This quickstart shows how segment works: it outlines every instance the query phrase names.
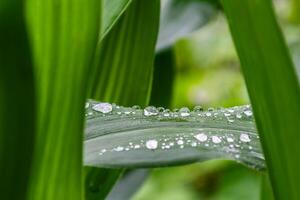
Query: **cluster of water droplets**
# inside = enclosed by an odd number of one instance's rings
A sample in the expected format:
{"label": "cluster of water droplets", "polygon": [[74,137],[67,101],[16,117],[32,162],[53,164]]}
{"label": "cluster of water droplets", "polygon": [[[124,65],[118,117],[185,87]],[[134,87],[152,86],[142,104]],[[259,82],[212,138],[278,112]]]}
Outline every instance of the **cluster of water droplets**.
{"label": "cluster of water droplets", "polygon": [[101,102],[90,101],[86,103],[86,117],[91,118],[99,116],[105,116],[115,114],[119,115],[132,116],[140,117],[141,116],[153,118],[159,120],[168,120],[173,119],[195,121],[209,118],[212,119],[226,120],[227,122],[232,123],[238,120],[243,120],[247,119],[251,122],[253,122],[253,116],[252,111],[250,106],[248,105],[241,107],[236,107],[225,109],[219,108],[217,109],[209,108],[205,110],[200,106],[195,106],[193,110],[188,109],[190,108],[185,107],[178,109],[173,109],[173,111],[160,107],[149,106],[143,109],[138,106],[128,107],[124,107],[113,104]]}
{"label": "cluster of water droplets", "polygon": [[[197,106],[192,110],[186,107],[178,109],[171,110],[158,107],[149,106],[143,109],[138,106],[129,107],[124,107],[108,103],[89,101],[85,106],[87,120],[92,119],[111,118],[113,123],[117,123],[118,119],[128,118],[128,124],[137,119],[143,121],[150,120],[154,125],[145,131],[146,125],[132,125],[136,127],[127,128],[124,132],[135,130],[141,130],[139,135],[133,131],[130,137],[120,135],[114,139],[114,142],[110,142],[114,136],[104,135],[97,140],[99,147],[93,147],[92,154],[88,156],[101,164],[99,165],[104,165],[120,153],[133,152],[135,157],[128,160],[139,162],[139,150],[141,153],[141,160],[147,159],[148,155],[155,163],[155,158],[151,154],[160,153],[164,153],[168,157],[168,151],[172,152],[172,150],[177,152],[180,159],[180,149],[186,156],[186,151],[191,152],[192,157],[197,153],[201,158],[201,153],[207,153],[211,152],[215,157],[223,157],[236,160],[255,168],[264,168],[264,159],[261,150],[258,136],[255,132],[255,128],[252,111],[250,105],[225,109],[216,109],[210,108],[206,110],[199,106]],[[251,130],[231,129],[226,130],[226,126],[239,125],[241,122],[248,125]],[[154,127],[159,127],[162,123],[160,130]],[[218,124],[222,124],[221,128],[217,126]],[[204,127],[199,129],[198,125]],[[95,157],[104,157],[98,159]],[[128,154],[129,158],[132,155]],[[164,132],[159,134],[157,132]]]}

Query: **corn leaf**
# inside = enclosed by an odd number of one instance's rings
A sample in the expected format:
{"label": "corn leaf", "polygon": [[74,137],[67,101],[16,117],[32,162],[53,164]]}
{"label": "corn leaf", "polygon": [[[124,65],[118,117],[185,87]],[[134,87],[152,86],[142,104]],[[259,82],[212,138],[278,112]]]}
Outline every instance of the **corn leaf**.
{"label": "corn leaf", "polygon": [[35,133],[34,86],[33,69],[28,40],[23,15],[23,1],[19,0],[3,0],[0,4],[0,70],[0,161],[0,189],[1,199],[8,199],[15,200],[24,199],[28,185],[28,181],[30,170],[33,149],[34,133]]}
{"label": "corn leaf", "polygon": [[87,105],[86,115],[87,117],[87,123],[85,137],[84,160],[85,165],[103,167],[128,167],[132,168],[143,167],[158,167],[183,164],[199,161],[219,158],[226,159],[235,160],[255,169],[265,169],[264,160],[250,107],[246,106],[210,111],[202,111],[196,110],[189,112],[187,108],[183,108],[178,111],[170,112],[169,110],[157,109],[151,106],[144,109],[124,107],[105,103],[101,103],[90,101]]}
{"label": "corn leaf", "polygon": [[86,90],[91,63],[97,42],[100,28],[101,18],[101,8],[100,1],[96,0],[85,1],[81,0],[76,1],[70,0],[27,0],[27,10],[28,26],[30,31],[31,41],[33,48],[37,95],[37,132],[35,140],[34,158],[28,199],[73,199],[71,200],[82,199],[83,194],[82,187],[82,137],[84,117],[84,104],[87,94]]}
{"label": "corn leaf", "polygon": [[[92,83],[90,93],[91,97],[104,101],[114,101],[126,105],[138,104],[141,105],[147,105],[149,98],[149,94],[151,87],[155,44],[158,30],[159,16],[159,1],[134,0],[123,14],[98,47],[97,56],[96,54],[94,63],[96,71],[93,72]],[[86,192],[86,199],[104,199],[116,181],[123,170],[114,170],[91,168],[86,168],[86,178],[85,182]]]}
{"label": "corn leaf", "polygon": [[103,12],[101,32],[100,38],[103,39],[108,33],[117,21],[125,11],[130,4],[132,0],[103,0]]}
{"label": "corn leaf", "polygon": [[161,13],[159,33],[158,40],[156,47],[156,51],[159,52],[164,50],[172,46],[174,42],[196,30],[207,23],[210,19],[216,12],[214,1],[209,3],[202,0],[165,0],[161,2]]}
{"label": "corn leaf", "polygon": [[275,199],[300,199],[300,193],[299,189],[300,181],[300,174],[299,170],[300,166],[299,153],[298,153],[300,137],[299,131],[300,119],[299,115],[300,109],[300,94],[299,85],[293,65],[281,32],[275,18],[271,0],[223,0],[224,9],[227,16],[233,38],[241,63],[253,109],[264,152],[272,186],[275,194]]}

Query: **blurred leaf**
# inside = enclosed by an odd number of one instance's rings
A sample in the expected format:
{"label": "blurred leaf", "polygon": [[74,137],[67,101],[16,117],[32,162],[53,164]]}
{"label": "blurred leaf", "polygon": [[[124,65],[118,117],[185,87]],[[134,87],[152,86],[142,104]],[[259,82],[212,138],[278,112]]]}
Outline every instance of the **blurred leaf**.
{"label": "blurred leaf", "polygon": [[121,180],[117,183],[113,189],[107,197],[106,200],[130,200],[135,192],[138,190],[148,176],[149,172],[149,170],[145,169],[135,169],[137,170],[133,170],[126,173]]}
{"label": "blurred leaf", "polygon": [[192,32],[196,30],[208,22],[211,17],[216,11],[214,6],[207,2],[199,0],[163,0],[161,4],[161,14],[158,41],[156,45],[156,51],[159,52],[173,45],[179,38],[183,37]]}
{"label": "blurred leaf", "polygon": [[0,64],[1,68],[0,77],[0,189],[1,199],[6,199],[15,200],[24,199],[26,195],[30,170],[30,166],[32,157],[35,128],[35,117],[34,102],[35,104],[33,69],[28,40],[23,16],[24,2],[20,0],[3,0],[0,4],[0,42],[1,46],[0,51]]}
{"label": "blurred leaf", "polygon": [[114,167],[156,167],[176,165],[219,158],[225,159],[236,160],[250,167],[260,169],[264,168],[264,161],[254,123],[251,110],[249,106],[237,107],[206,112],[198,111],[188,112],[185,107],[178,112],[170,112],[166,110],[160,112],[154,107],[148,107],[143,110],[134,108],[123,107],[104,103],[99,103],[91,101],[88,105],[86,112],[87,117],[85,141],[84,160],[85,165],[91,166]]}
{"label": "blurred leaf", "polygon": [[108,33],[110,31],[117,21],[125,11],[132,1],[133,0],[103,0],[103,14],[102,21],[101,34],[100,38],[103,39]]}
{"label": "blurred leaf", "polygon": [[37,134],[35,140],[34,158],[28,199],[41,199],[45,200],[49,199],[82,199],[83,194],[82,189],[82,144],[84,116],[84,105],[86,98],[86,90],[91,63],[97,42],[100,28],[101,16],[101,3],[97,0],[86,1],[82,0],[75,1],[71,0],[27,0],[27,10],[28,24],[31,35],[35,64],[36,85],[38,102],[37,121]]}
{"label": "blurred leaf", "polygon": [[[147,105],[149,99],[149,95],[151,87],[155,44],[157,36],[159,19],[159,1],[137,0],[133,0],[131,4],[119,20],[110,31],[98,47],[98,53],[95,57],[94,63],[96,71],[93,72],[91,77],[92,83],[90,97],[104,101],[114,101],[126,105],[132,105],[136,104],[143,105]],[[101,199],[106,196],[118,178],[120,173],[124,170],[112,170],[104,169],[90,168],[86,171],[89,171],[85,183],[87,188],[86,195],[86,199]],[[97,190],[89,189],[90,184],[94,188],[98,188]],[[101,177],[102,181],[99,181]]]}
{"label": "blurred leaf", "polygon": [[[151,3],[145,0],[135,0],[127,10],[123,16],[113,28],[107,37],[102,41],[100,53],[96,59],[94,65],[102,67],[97,67],[98,71],[93,72],[93,82],[90,96],[97,99],[129,105],[135,104],[146,105],[149,99],[150,87],[152,79],[154,52],[154,48],[157,35],[159,15],[159,8],[158,1],[156,0]],[[138,85],[137,83],[142,83]]]}
{"label": "blurred leaf", "polygon": [[300,155],[298,152],[300,136],[299,131],[300,117],[299,119],[300,105],[300,94],[299,85],[293,65],[280,30],[278,26],[270,0],[247,0],[243,1],[237,0],[224,0],[223,3],[231,31],[241,63],[245,78],[249,94],[253,107],[258,130],[260,135],[273,188],[275,198],[280,199],[300,199],[300,192],[298,188],[300,183],[300,160],[294,158]]}
{"label": "blurred leaf", "polygon": [[261,182],[262,186],[261,184],[260,199],[263,200],[273,200],[274,198],[272,189],[268,175],[269,174],[263,174],[261,178]]}
{"label": "blurred leaf", "polygon": [[150,104],[156,106],[161,106],[168,107],[170,106],[170,102],[172,98],[172,92],[173,88],[175,63],[174,58],[173,52],[170,48],[168,50],[158,53],[155,58],[154,72],[153,79],[153,83],[152,87]]}

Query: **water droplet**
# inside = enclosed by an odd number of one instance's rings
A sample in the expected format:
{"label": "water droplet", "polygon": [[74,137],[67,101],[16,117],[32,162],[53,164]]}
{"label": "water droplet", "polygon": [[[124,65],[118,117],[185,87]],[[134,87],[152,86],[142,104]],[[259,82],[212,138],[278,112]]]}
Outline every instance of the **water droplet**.
{"label": "water droplet", "polygon": [[105,114],[106,113],[108,113],[112,111],[112,105],[109,103],[100,103],[93,106],[93,108],[94,110]]}
{"label": "water droplet", "polygon": [[244,114],[249,117],[253,115],[251,114],[253,114],[251,110],[248,110],[244,111]]}
{"label": "water droplet", "polygon": [[177,143],[179,145],[183,145],[184,144],[183,140],[178,140]]}
{"label": "water droplet", "polygon": [[235,111],[232,109],[228,109],[228,112],[233,113]]}
{"label": "water droplet", "polygon": [[158,144],[157,140],[148,140],[146,143],[146,147],[151,150],[157,149],[158,145]]}
{"label": "water droplet", "polygon": [[160,112],[163,112],[165,109],[163,107],[159,107],[156,109]]}
{"label": "water droplet", "polygon": [[145,108],[144,111],[144,115],[147,116],[153,116],[158,115],[158,111],[155,107],[151,106],[149,106]]}
{"label": "water droplet", "polygon": [[234,139],[230,137],[228,137],[227,140],[227,142],[231,142],[229,143],[234,142]]}
{"label": "water droplet", "polygon": [[240,136],[240,140],[243,142],[250,142],[251,141],[248,134],[242,133]]}
{"label": "water droplet", "polygon": [[85,105],[85,109],[87,109],[88,108],[90,104],[87,102]]}
{"label": "water droplet", "polygon": [[198,134],[194,136],[198,141],[202,142],[206,141],[208,137],[207,136],[207,135],[203,133],[199,133],[201,134]]}
{"label": "water droplet", "polygon": [[163,116],[168,117],[170,116],[170,110],[169,109],[165,109],[163,112]]}
{"label": "water droplet", "polygon": [[221,139],[217,136],[212,136],[212,142],[217,144],[220,143],[221,143]]}
{"label": "water droplet", "polygon": [[210,107],[207,109],[207,110],[211,112],[212,111],[214,111],[214,108]]}
{"label": "water droplet", "polygon": [[190,112],[189,108],[185,107],[184,107],[180,109],[179,112],[182,117],[185,117],[190,116]]}
{"label": "water droplet", "polygon": [[197,145],[197,143],[196,142],[192,142],[191,145],[192,147],[196,147]]}
{"label": "water droplet", "polygon": [[140,145],[136,145],[135,144],[134,149],[139,149],[140,147]]}
{"label": "water droplet", "polygon": [[236,114],[236,118],[241,119],[242,117],[242,115],[240,114]]}
{"label": "water droplet", "polygon": [[131,107],[134,109],[139,110],[140,108],[140,106],[139,105],[135,105]]}
{"label": "water droplet", "polygon": [[113,149],[116,151],[119,152],[124,150],[124,147],[119,146]]}
{"label": "water droplet", "polygon": [[198,112],[203,111],[203,107],[199,106],[195,106],[193,109],[193,111]]}
{"label": "water droplet", "polygon": [[208,117],[212,115],[210,112],[205,113],[206,116]]}
{"label": "water droplet", "polygon": [[227,119],[229,123],[233,123],[234,121],[234,119],[228,118]]}
{"label": "water droplet", "polygon": [[224,113],[224,116],[228,117],[232,115],[229,113]]}

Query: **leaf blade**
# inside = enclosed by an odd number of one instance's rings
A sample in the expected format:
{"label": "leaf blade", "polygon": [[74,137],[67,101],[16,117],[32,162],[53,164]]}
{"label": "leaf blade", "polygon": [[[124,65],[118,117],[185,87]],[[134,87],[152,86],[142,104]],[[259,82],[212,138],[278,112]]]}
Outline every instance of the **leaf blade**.
{"label": "leaf blade", "polygon": [[300,118],[298,116],[300,109],[300,94],[299,85],[294,68],[278,24],[277,24],[271,1],[258,1],[260,0],[250,1],[227,0],[222,1],[234,41],[240,60],[257,123],[257,127],[262,140],[262,144],[265,154],[275,198],[282,199],[300,199],[300,193],[297,188],[299,184],[300,176],[299,170],[300,162],[298,159],[294,159],[294,155],[299,146],[298,142],[300,138],[299,131]]}
{"label": "leaf blade", "polygon": [[218,158],[223,158],[236,160],[254,168],[260,169],[264,169],[264,161],[255,127],[255,125],[248,106],[205,112],[192,112],[188,115],[180,116],[180,113],[168,112],[166,117],[164,111],[151,116],[144,116],[145,110],[114,106],[111,113],[105,114],[93,109],[97,102],[91,102],[87,111],[87,124],[85,140],[85,157],[84,161],[86,165],[110,167],[158,167],[182,164]]}

